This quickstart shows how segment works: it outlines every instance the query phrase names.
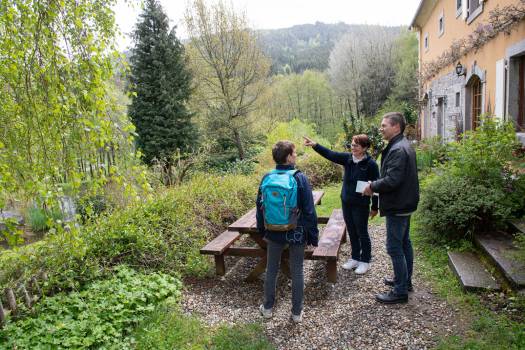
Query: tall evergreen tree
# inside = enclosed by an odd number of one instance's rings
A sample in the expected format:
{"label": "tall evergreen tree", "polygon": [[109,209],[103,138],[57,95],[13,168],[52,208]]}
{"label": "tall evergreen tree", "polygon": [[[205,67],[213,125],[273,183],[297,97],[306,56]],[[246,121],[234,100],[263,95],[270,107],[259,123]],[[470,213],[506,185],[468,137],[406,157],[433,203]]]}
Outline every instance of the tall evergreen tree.
{"label": "tall evergreen tree", "polygon": [[169,20],[157,0],[146,0],[144,9],[140,16],[133,33],[135,45],[132,50],[130,79],[133,95],[129,113],[138,133],[137,144],[143,155],[143,159],[148,164],[152,164],[156,158],[164,166],[166,184],[171,182],[171,169],[175,163],[174,154],[179,150],[183,153],[193,146],[196,138],[196,130],[191,120],[192,115],[185,105],[191,95],[191,76],[187,63],[184,47],[175,35],[175,27],[169,30]]}

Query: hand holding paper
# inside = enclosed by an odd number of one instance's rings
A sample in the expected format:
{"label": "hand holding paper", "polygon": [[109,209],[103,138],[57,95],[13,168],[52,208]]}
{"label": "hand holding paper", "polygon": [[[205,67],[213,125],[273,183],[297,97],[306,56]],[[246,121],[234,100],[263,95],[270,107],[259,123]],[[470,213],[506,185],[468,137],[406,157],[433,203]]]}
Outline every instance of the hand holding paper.
{"label": "hand holding paper", "polygon": [[369,183],[367,183],[365,188],[364,189],[362,193],[363,195],[370,196],[374,195],[374,194],[371,188],[371,184]]}

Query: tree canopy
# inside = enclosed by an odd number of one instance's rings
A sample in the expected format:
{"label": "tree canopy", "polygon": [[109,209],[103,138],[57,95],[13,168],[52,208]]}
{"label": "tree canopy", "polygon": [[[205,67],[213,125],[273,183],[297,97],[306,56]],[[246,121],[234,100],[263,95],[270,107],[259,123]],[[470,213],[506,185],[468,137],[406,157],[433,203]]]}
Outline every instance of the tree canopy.
{"label": "tree canopy", "polygon": [[115,0],[39,1],[27,0],[6,0],[0,7],[0,135],[0,168],[2,172],[0,183],[0,191],[7,189],[12,193],[23,192],[44,203],[56,194],[63,192],[66,183],[75,190],[86,179],[104,182],[107,177],[118,175],[116,154],[120,146],[131,142],[132,125],[124,118],[113,95],[108,93],[111,86],[114,61],[118,57],[113,45],[116,30],[112,8]]}

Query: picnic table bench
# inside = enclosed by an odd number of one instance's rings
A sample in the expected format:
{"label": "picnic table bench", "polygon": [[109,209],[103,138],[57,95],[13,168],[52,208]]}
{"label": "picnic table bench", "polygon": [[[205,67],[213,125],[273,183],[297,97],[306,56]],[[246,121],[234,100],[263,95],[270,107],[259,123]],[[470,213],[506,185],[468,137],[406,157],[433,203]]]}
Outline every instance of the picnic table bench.
{"label": "picnic table bench", "polygon": [[[228,229],[219,235],[200,250],[200,254],[209,254],[215,257],[216,275],[224,275],[226,271],[224,256],[230,256],[259,257],[260,260],[247,278],[248,281],[253,281],[266,269],[266,243],[256,227],[256,208],[253,208],[227,228]],[[318,223],[326,225],[320,234],[318,247],[308,247],[305,251],[305,259],[316,260],[325,260],[327,263],[327,279],[331,282],[336,282],[337,278],[337,263],[340,244],[346,241],[346,228],[341,209],[337,209],[332,212],[331,217],[318,217]],[[243,235],[248,235],[253,241],[257,243],[257,247],[241,246],[234,246],[234,243]],[[287,261],[288,257],[288,252],[284,251],[282,258],[285,263],[280,264],[284,273],[289,274]],[[313,191],[314,203],[319,205],[324,194],[323,191]]]}

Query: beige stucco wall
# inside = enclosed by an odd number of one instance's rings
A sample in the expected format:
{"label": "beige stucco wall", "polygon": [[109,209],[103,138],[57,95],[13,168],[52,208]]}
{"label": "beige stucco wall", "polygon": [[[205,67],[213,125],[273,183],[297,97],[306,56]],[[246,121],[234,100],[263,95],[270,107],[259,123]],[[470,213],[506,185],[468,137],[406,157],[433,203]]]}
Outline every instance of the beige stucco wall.
{"label": "beige stucco wall", "polygon": [[[448,49],[454,40],[466,37],[478,27],[478,25],[488,23],[489,12],[497,6],[502,7],[507,5],[516,4],[520,2],[519,0],[484,0],[482,13],[469,24],[464,20],[462,15],[456,17],[456,0],[439,0],[436,4],[429,19],[420,29],[421,35],[420,45],[421,61],[430,61],[438,57],[444,51]],[[439,37],[439,18],[442,10],[444,14],[444,33]],[[425,51],[423,39],[425,33],[428,33],[429,41],[429,48]]]}
{"label": "beige stucco wall", "polygon": [[[462,15],[456,16],[456,0],[438,0],[427,22],[419,30],[419,48],[420,66],[425,63],[434,60],[449,49],[454,40],[465,38],[481,24],[488,24],[489,12],[497,6],[501,7],[518,2],[520,0],[486,0],[483,4],[483,12],[468,25]],[[467,75],[474,64],[485,72],[484,97],[483,102],[483,112],[493,113],[496,93],[496,62],[507,57],[507,48],[525,40],[525,20],[513,27],[510,34],[500,33],[477,51],[473,51],[458,60],[467,70]],[[423,90],[427,91],[431,82],[454,71],[456,62],[441,70],[431,81],[423,83]],[[444,33],[439,37],[439,18],[443,10],[444,17]],[[428,33],[429,43],[429,48],[425,51],[424,44],[425,33]],[[423,117],[420,122],[424,124]],[[422,129],[426,128],[422,124]]]}

